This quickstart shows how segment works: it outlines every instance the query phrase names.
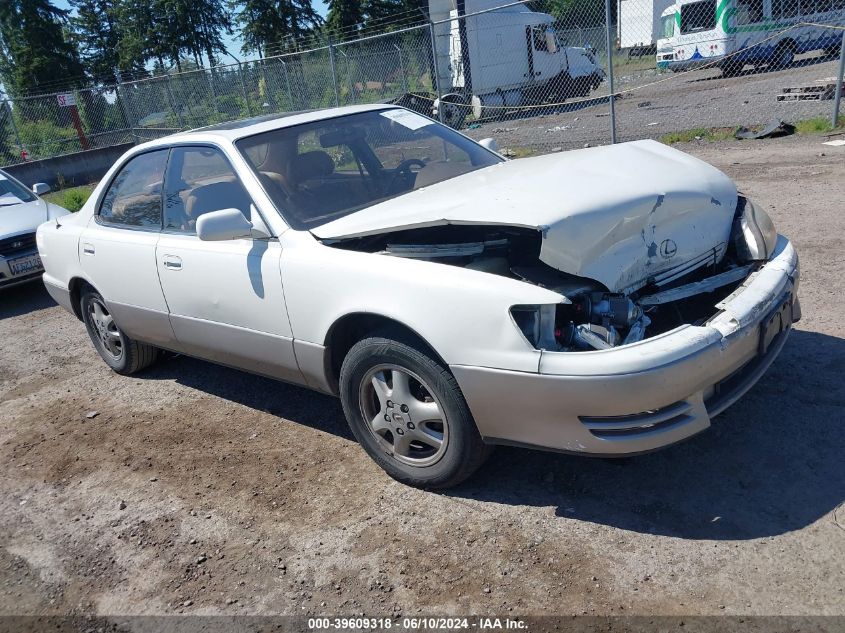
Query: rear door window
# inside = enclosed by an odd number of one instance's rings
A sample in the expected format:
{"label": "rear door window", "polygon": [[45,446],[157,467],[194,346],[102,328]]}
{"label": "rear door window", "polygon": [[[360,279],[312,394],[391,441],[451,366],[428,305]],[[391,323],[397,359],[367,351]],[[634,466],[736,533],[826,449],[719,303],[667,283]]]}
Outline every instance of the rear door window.
{"label": "rear door window", "polygon": [[132,158],[119,172],[110,185],[103,199],[98,216],[99,221],[110,225],[160,230],[162,219],[162,194],[164,175],[170,149],[163,149],[145,153]]}

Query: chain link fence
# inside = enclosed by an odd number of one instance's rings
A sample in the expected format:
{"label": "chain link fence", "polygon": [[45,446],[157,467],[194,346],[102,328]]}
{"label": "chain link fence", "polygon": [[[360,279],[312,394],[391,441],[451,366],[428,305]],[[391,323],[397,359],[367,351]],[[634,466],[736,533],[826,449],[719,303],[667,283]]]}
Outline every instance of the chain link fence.
{"label": "chain link fence", "polygon": [[334,42],[274,57],[53,94],[6,98],[0,102],[0,164],[7,165],[129,142],[140,142],[187,129],[264,114],[390,101],[433,116],[477,138],[494,136],[507,154],[519,156],[611,142],[653,137],[668,142],[701,137],[731,137],[738,126],[754,127],[781,120],[821,129],[830,124],[841,85],[845,0],[610,0],[568,5],[563,16],[542,13],[536,4],[498,0],[430,0],[430,22],[352,41]]}

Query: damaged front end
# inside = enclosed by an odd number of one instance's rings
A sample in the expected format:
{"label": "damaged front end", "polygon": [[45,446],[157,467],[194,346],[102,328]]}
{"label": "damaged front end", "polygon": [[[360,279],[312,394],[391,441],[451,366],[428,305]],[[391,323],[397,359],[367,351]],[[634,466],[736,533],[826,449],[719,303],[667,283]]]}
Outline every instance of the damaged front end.
{"label": "damaged front end", "polygon": [[[544,305],[514,305],[511,309],[512,319],[529,343],[536,349],[559,352],[606,350],[639,342],[684,325],[703,325],[720,313],[719,304],[772,256],[777,240],[775,228],[767,214],[744,197],[739,195],[728,240],[718,242],[708,251],[644,280],[633,290],[616,292],[596,280],[566,273],[539,260],[543,237],[542,231],[512,226],[454,225],[434,226],[326,242],[334,247],[380,254],[385,256],[417,259],[465,268],[516,279],[551,290],[561,295],[561,302]],[[673,240],[664,240],[661,249],[673,249]]]}

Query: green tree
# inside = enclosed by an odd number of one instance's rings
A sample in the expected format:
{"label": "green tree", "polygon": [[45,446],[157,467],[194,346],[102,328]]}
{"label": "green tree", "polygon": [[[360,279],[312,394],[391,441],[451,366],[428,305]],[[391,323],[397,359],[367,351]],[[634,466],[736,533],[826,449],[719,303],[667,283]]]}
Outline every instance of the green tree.
{"label": "green tree", "polygon": [[246,53],[256,52],[263,56],[292,48],[292,41],[310,34],[322,23],[322,19],[314,9],[310,0],[242,0],[235,5],[239,8],[236,19],[241,28],[243,42],[242,51]]}
{"label": "green tree", "polygon": [[354,39],[362,27],[365,19],[365,14],[362,0],[329,0],[326,24],[326,30],[333,38],[341,40]]}
{"label": "green tree", "polygon": [[233,23],[222,0],[170,0],[171,4],[178,5],[178,13],[184,17],[183,21],[179,23],[179,32],[177,36],[185,42],[187,48],[200,63],[204,53],[209,65],[214,66],[217,62],[217,54],[226,52],[222,37],[223,33],[231,34]]}
{"label": "green tree", "polygon": [[82,83],[83,67],[75,48],[65,33],[69,12],[56,7],[48,0],[1,0],[0,6],[0,76],[7,90],[13,94],[24,94],[39,91],[56,85],[56,78],[66,79],[65,86]]}
{"label": "green tree", "polygon": [[73,30],[73,39],[80,53],[81,60],[88,75],[96,82],[109,83],[115,81],[115,70],[136,73],[143,70],[144,60],[139,50],[136,57],[129,55],[121,57],[121,35],[117,21],[119,13],[114,0],[70,0],[71,5],[75,10],[75,15],[70,19]]}

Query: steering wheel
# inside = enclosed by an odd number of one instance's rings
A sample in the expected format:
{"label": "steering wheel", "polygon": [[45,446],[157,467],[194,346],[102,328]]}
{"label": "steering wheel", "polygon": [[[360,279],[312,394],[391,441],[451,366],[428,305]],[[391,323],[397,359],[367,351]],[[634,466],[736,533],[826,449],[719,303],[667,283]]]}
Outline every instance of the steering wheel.
{"label": "steering wheel", "polygon": [[399,176],[403,176],[407,182],[411,183],[411,178],[414,174],[410,168],[416,166],[423,168],[427,165],[425,162],[416,158],[411,158],[402,161],[393,171],[394,172],[388,184],[387,191],[392,192]]}

